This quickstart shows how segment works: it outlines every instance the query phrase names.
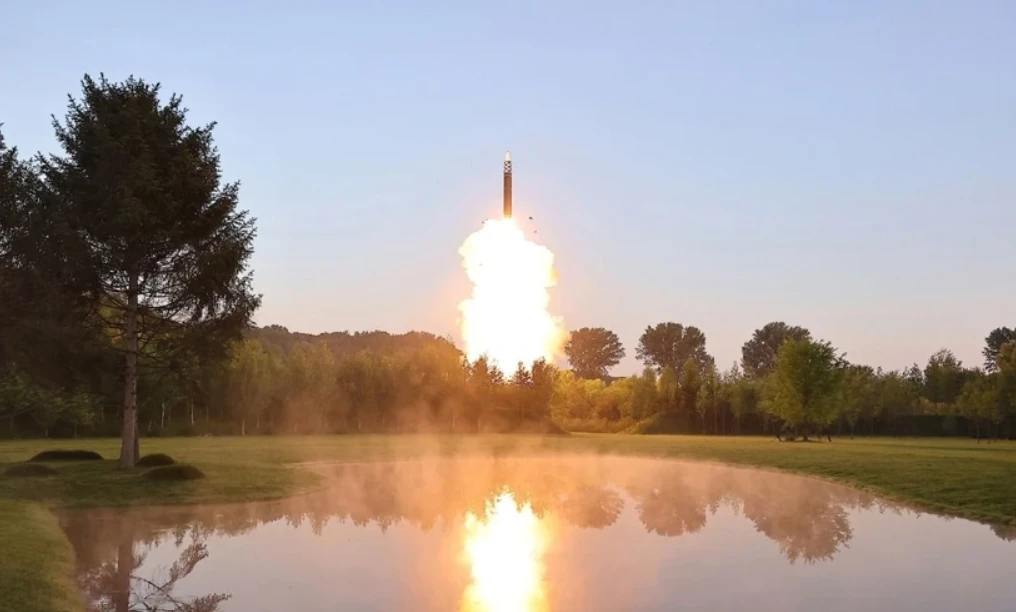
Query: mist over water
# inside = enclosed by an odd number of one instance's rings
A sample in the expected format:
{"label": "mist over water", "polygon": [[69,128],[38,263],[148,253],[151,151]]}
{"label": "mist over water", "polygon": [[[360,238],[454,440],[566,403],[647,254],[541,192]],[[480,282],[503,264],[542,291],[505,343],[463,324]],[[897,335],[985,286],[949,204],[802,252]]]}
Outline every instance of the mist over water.
{"label": "mist over water", "polygon": [[310,495],[266,503],[63,512],[59,518],[77,553],[79,582],[91,610],[185,610],[199,612],[243,610],[459,610],[499,612],[644,609],[859,610],[1013,610],[1016,598],[1010,572],[1016,565],[1015,530],[919,513],[843,486],[779,473],[675,461],[597,456],[562,456],[534,458],[449,458],[394,462],[315,465],[327,478],[328,488]]}

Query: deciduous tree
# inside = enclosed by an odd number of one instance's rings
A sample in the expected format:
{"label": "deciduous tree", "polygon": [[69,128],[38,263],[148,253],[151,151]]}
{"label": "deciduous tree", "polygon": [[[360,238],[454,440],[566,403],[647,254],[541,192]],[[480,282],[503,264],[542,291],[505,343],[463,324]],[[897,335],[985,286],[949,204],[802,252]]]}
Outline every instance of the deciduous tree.
{"label": "deciduous tree", "polygon": [[665,367],[671,367],[677,372],[682,371],[686,362],[690,360],[695,362],[700,371],[712,365],[715,361],[706,351],[706,338],[704,333],[695,327],[672,322],[667,322],[647,327],[640,338],[637,353],[638,359],[662,372]]}
{"label": "deciduous tree", "polygon": [[663,370],[658,380],[658,385],[660,401],[663,411],[668,412],[675,413],[680,411],[681,403],[680,388],[678,378],[675,370],[671,367],[667,365]]}
{"label": "deciduous tree", "polygon": [[700,418],[701,427],[703,434],[705,429],[704,418],[704,412],[700,409],[698,400],[699,392],[701,385],[701,371],[697,362],[693,360],[689,359],[684,364],[681,375],[680,386],[682,408],[689,416],[697,414]]}
{"label": "deciduous tree", "polygon": [[751,337],[742,347],[742,366],[745,374],[752,378],[759,379],[763,378],[772,372],[775,368],[779,348],[789,339],[804,340],[810,339],[810,333],[807,329],[797,326],[792,326],[780,321],[768,323],[760,329],[756,329]]}
{"label": "deciduous tree", "polygon": [[790,339],[785,342],[779,351],[775,370],[766,378],[764,409],[795,429],[801,428],[806,439],[810,431],[820,429],[832,422],[835,417],[845,366],[843,359],[828,342]]}
{"label": "deciduous tree", "polygon": [[932,355],[924,369],[924,394],[927,399],[936,404],[951,404],[955,402],[962,390],[966,377],[966,373],[961,363],[949,349],[941,349]]}
{"label": "deciduous tree", "polygon": [[632,415],[634,419],[641,420],[649,417],[658,412],[660,403],[659,398],[656,373],[651,367],[646,367],[643,372],[642,376],[637,378],[634,382],[632,390]]}
{"label": "deciduous tree", "polygon": [[591,328],[585,327],[572,332],[564,348],[565,353],[573,370],[582,378],[606,378],[610,368],[618,364],[625,355],[625,351],[617,335],[613,332],[601,327]]}
{"label": "deciduous tree", "polygon": [[994,372],[998,370],[998,360],[1001,347],[1005,344],[1012,342],[1016,342],[1016,328],[999,327],[991,331],[985,339],[985,347],[982,352],[985,359],[984,366],[986,371],[990,372]]}
{"label": "deciduous tree", "polygon": [[856,431],[856,425],[861,418],[873,418],[878,406],[878,378],[874,370],[869,366],[850,365],[844,373],[844,382],[841,403],[841,414],[849,427],[852,437]]}

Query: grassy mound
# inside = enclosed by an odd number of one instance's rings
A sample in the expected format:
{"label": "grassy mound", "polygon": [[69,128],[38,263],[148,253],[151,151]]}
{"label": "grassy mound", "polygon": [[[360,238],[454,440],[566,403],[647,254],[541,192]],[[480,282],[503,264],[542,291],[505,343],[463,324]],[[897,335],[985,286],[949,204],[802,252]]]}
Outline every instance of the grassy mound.
{"label": "grassy mound", "polygon": [[155,467],[145,472],[144,477],[156,481],[185,481],[205,478],[205,475],[201,470],[194,466],[187,464],[174,464],[165,466]]}
{"label": "grassy mound", "polygon": [[146,455],[137,460],[136,466],[141,467],[156,467],[173,465],[177,463],[173,458],[166,454],[162,453],[155,453],[153,454]]}
{"label": "grassy mound", "polygon": [[4,477],[43,477],[57,475],[57,471],[47,466],[43,465],[27,463],[13,465],[3,472]]}
{"label": "grassy mound", "polygon": [[40,452],[33,456],[29,461],[39,462],[52,461],[73,461],[96,460],[103,460],[103,457],[97,452],[88,450],[60,449],[54,449]]}

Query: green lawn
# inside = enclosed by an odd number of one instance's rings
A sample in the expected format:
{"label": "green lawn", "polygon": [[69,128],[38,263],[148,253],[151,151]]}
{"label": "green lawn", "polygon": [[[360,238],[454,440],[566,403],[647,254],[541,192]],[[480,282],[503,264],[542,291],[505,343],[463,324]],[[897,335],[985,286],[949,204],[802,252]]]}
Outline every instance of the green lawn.
{"label": "green lawn", "polygon": [[47,507],[190,503],[277,498],[316,487],[317,478],[295,465],[302,462],[401,458],[428,455],[584,452],[674,457],[773,468],[841,481],[895,500],[907,502],[932,510],[983,520],[1016,523],[1016,442],[976,443],[965,439],[836,439],[831,443],[781,443],[769,438],[743,437],[595,435],[548,437],[498,435],[476,436],[370,436],[349,436],[143,439],[142,453],[162,452],[201,468],[208,476],[205,480],[182,483],[154,483],[141,477],[142,470],[124,472],[116,468],[118,440],[22,441],[0,442],[0,465],[23,461],[42,449],[54,448],[81,448],[95,450],[112,460],[99,462],[49,463],[60,475],[42,479],[0,479],[0,538],[5,552],[0,557],[0,610],[34,611],[75,609],[79,604],[70,574],[71,550]]}

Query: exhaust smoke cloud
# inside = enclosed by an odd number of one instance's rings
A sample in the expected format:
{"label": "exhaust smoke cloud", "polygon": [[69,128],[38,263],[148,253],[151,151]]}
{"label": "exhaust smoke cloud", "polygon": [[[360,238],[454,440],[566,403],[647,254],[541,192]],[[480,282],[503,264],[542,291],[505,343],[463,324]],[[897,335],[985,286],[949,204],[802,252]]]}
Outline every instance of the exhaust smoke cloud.
{"label": "exhaust smoke cloud", "polygon": [[461,329],[467,358],[472,362],[484,355],[503,372],[511,374],[521,361],[528,369],[534,361],[541,359],[551,362],[560,354],[566,335],[561,318],[553,316],[549,311],[550,299],[549,289],[556,285],[556,274],[553,268],[554,255],[547,247],[532,242],[511,218],[487,220],[480,229],[468,237],[459,249],[465,271],[473,286],[471,296],[459,304]]}

